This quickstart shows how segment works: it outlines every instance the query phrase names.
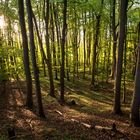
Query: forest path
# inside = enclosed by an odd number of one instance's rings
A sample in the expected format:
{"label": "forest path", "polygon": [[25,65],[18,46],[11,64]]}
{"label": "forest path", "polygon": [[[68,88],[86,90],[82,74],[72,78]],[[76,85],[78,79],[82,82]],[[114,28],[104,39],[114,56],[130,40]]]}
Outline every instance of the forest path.
{"label": "forest path", "polygon": [[[14,128],[16,134],[17,140],[99,140],[103,139],[108,140],[125,139],[123,140],[132,139],[136,140],[139,139],[139,129],[129,127],[126,118],[115,116],[109,112],[103,113],[104,115],[93,112],[93,113],[89,112],[89,107],[85,107],[83,103],[81,107],[80,101],[76,100],[78,104],[74,106],[70,105],[66,105],[62,106],[55,100],[57,99],[52,98],[44,93],[43,94],[43,100],[44,108],[46,116],[46,119],[42,119],[37,116],[37,106],[33,112],[24,107],[25,97],[22,87],[19,87],[14,81],[6,83],[6,89],[5,93],[0,94],[0,113],[1,111],[0,120],[0,139],[3,137],[4,140],[6,140],[8,134],[7,133],[8,128]],[[72,121],[70,120],[75,119],[82,122],[93,125],[97,125],[111,127],[112,123],[116,123],[117,127],[124,135],[112,135],[112,131],[105,131],[93,129],[89,129],[78,123]],[[73,93],[68,93],[70,98],[77,94],[82,95],[83,89],[75,89],[74,94],[72,91],[67,89],[67,92],[71,92]],[[89,91],[88,86],[85,90]],[[59,114],[58,111],[62,113],[62,115]],[[84,109],[84,111],[81,111],[81,108]],[[96,107],[100,106],[98,103]],[[87,113],[85,113],[87,109]]]}

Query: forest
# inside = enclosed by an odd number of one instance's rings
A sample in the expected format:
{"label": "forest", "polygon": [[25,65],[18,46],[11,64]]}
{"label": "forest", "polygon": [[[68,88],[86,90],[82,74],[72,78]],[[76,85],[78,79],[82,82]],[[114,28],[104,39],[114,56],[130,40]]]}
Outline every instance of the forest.
{"label": "forest", "polygon": [[140,0],[0,0],[0,140],[104,140],[139,140],[140,138],[140,44]]}

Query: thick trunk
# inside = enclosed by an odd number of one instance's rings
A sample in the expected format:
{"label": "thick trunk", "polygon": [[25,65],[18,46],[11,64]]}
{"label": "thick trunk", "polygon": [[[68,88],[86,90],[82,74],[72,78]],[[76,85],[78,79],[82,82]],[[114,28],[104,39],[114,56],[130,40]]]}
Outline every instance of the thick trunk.
{"label": "thick trunk", "polygon": [[124,45],[126,30],[125,25],[126,25],[127,9],[128,4],[128,0],[121,0],[120,16],[120,32],[119,30],[120,34],[119,38],[118,51],[117,64],[116,73],[115,88],[115,92],[114,90],[115,96],[114,109],[114,113],[119,114],[121,113],[120,97],[121,91],[121,84],[122,70],[123,54]]}
{"label": "thick trunk", "polygon": [[32,108],[33,106],[32,91],[32,81],[30,69],[29,64],[29,57],[28,46],[28,42],[26,30],[24,15],[24,5],[23,0],[18,0],[19,12],[19,20],[21,29],[22,37],[23,53],[24,68],[25,70],[26,82],[27,90],[26,88],[27,92],[26,103],[27,107]]}
{"label": "thick trunk", "polygon": [[[134,93],[132,102],[131,111],[131,123],[135,125],[136,127],[137,125],[140,126],[140,118],[139,114],[140,102],[140,33],[139,35],[139,39],[138,48],[137,63],[136,71],[135,80]],[[140,22],[139,25],[139,31],[137,32],[140,32]]]}
{"label": "thick trunk", "polygon": [[61,102],[64,102],[64,78],[65,68],[64,70],[65,62],[65,45],[66,33],[67,25],[66,21],[67,17],[67,0],[64,0],[64,4],[63,15],[63,26],[62,33],[61,48],[61,65],[60,78],[61,92],[60,90],[61,95],[60,100],[61,98]]}
{"label": "thick trunk", "polygon": [[31,2],[30,0],[26,0],[26,4],[28,17],[28,21],[29,33],[30,43],[30,47],[32,62],[34,76],[35,82],[36,93],[38,105],[40,118],[41,117],[45,117],[44,111],[43,110],[42,99],[40,86],[39,73],[36,61],[35,47],[34,38],[33,26],[32,15],[32,11]]}

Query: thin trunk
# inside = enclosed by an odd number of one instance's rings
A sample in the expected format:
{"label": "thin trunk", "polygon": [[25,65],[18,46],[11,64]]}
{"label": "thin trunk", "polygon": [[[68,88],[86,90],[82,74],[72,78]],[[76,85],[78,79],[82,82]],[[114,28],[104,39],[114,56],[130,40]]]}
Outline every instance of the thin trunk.
{"label": "thin trunk", "polygon": [[[51,26],[52,36],[52,40],[53,54],[53,64],[55,68],[54,67],[55,76],[55,80],[58,80],[58,75],[57,66],[57,62],[56,51],[55,38],[54,24],[54,20],[52,12],[51,13],[51,24],[50,22]],[[53,10],[53,9],[52,8],[52,10]]]}
{"label": "thin trunk", "polygon": [[96,16],[96,25],[95,38],[94,42],[93,51],[92,66],[92,77],[91,84],[94,85],[95,85],[95,81],[96,67],[96,60],[97,52],[98,40],[100,32],[100,26],[101,16],[102,12],[103,4],[104,1],[102,0],[101,5],[101,9],[99,15]]}
{"label": "thin trunk", "polygon": [[32,11],[31,2],[30,0],[26,0],[27,13],[28,17],[28,23],[29,33],[30,43],[30,47],[32,62],[34,76],[35,82],[36,93],[38,105],[39,111],[39,116],[41,117],[45,117],[45,116],[42,103],[41,89],[40,87],[39,72],[36,61],[35,47],[34,38],[33,26],[32,15]]}
{"label": "thin trunk", "polygon": [[58,16],[58,5],[53,4],[54,18],[55,25],[56,29],[57,41],[58,51],[57,55],[58,59],[58,63],[60,66],[60,47],[61,43],[60,45],[61,41],[60,42],[61,38],[60,27],[60,24]]}
{"label": "thin trunk", "polygon": [[46,71],[45,65],[45,61],[47,65],[48,63],[48,61],[45,54],[43,47],[42,38],[39,32],[38,26],[37,23],[36,18],[32,10],[32,15],[34,22],[35,26],[38,39],[40,50],[42,57],[42,62],[44,74],[44,76],[46,76],[46,72],[45,69]]}
{"label": "thin trunk", "polygon": [[113,0],[113,4],[112,9],[113,7],[112,14],[113,12],[112,17],[112,26],[113,40],[113,61],[111,73],[111,78],[114,79],[115,77],[116,63],[116,53],[117,41],[116,26],[116,17],[115,19],[116,13],[115,11],[116,7],[116,0]]}
{"label": "thin trunk", "polygon": [[49,12],[50,14],[49,5],[49,0],[47,0],[46,3],[46,14],[45,18],[46,30],[46,44],[47,50],[48,64],[48,70],[50,85],[50,95],[53,97],[55,97],[54,90],[54,83],[53,79],[52,66],[51,54],[50,50],[49,39]]}
{"label": "thin trunk", "polygon": [[83,79],[85,79],[86,65],[86,11],[83,13],[84,15],[83,19],[84,17],[84,25],[83,29],[84,27],[83,31],[83,35],[84,49],[84,68],[83,75]]}
{"label": "thin trunk", "polygon": [[68,56],[69,58],[68,51],[68,42],[67,40],[66,47],[66,53],[67,51],[66,56],[66,69],[67,81],[70,81],[69,72],[70,71],[69,68],[70,70],[69,65],[69,60]]}

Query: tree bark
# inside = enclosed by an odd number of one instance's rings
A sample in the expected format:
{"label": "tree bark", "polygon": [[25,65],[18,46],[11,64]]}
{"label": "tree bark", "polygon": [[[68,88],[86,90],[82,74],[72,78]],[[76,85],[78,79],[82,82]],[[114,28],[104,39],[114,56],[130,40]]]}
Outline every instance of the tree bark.
{"label": "tree bark", "polygon": [[46,43],[47,51],[48,65],[49,80],[50,82],[50,95],[53,97],[55,97],[54,90],[54,83],[53,78],[52,67],[52,63],[50,50],[49,39],[49,12],[50,14],[49,5],[49,0],[47,0],[46,3],[46,14],[45,18],[46,30]]}
{"label": "tree bark", "polygon": [[97,22],[96,20],[96,26],[95,39],[93,48],[93,52],[92,65],[92,77],[91,84],[94,85],[95,85],[95,81],[96,67],[96,63],[97,49],[98,41],[100,30],[100,24],[102,11],[104,0],[102,0],[101,5],[100,9],[101,8],[100,12],[96,17]]}
{"label": "tree bark", "polygon": [[39,73],[39,72],[36,61],[35,47],[34,38],[33,26],[32,15],[32,9],[31,2],[30,0],[26,0],[27,13],[28,17],[28,21],[29,35],[30,43],[30,47],[32,62],[33,71],[34,75],[35,83],[36,93],[38,105],[39,112],[39,116],[41,117],[45,117],[45,116],[42,103],[42,99],[40,86]]}
{"label": "tree bark", "polygon": [[67,16],[67,0],[62,1],[64,2],[63,17],[63,26],[62,33],[61,48],[61,64],[60,79],[60,84],[61,88],[60,86],[61,89],[60,94],[61,92],[61,97],[60,97],[62,104],[64,101],[64,79],[65,67],[64,69],[65,63],[65,41],[66,37],[67,23],[66,24]]}
{"label": "tree bark", "polygon": [[115,87],[114,94],[115,92],[114,108],[114,112],[115,114],[119,114],[123,113],[121,111],[120,99],[121,89],[121,84],[122,70],[123,54],[124,45],[126,30],[125,25],[126,25],[127,9],[128,4],[128,0],[121,0],[120,15],[120,27],[119,31],[120,33],[119,37],[118,52],[117,62],[116,73]]}
{"label": "tree bark", "polygon": [[26,106],[31,109],[32,109],[33,105],[32,92],[32,81],[30,69],[29,62],[29,55],[28,46],[28,42],[26,28],[24,14],[24,1],[22,0],[18,0],[18,5],[19,9],[18,14],[19,12],[19,19],[21,31],[22,37],[23,54],[23,60],[25,72],[26,80],[26,84],[27,88],[26,90],[27,94],[26,101]]}
{"label": "tree bark", "polygon": [[86,67],[86,21],[87,23],[86,18],[87,18],[86,15],[86,10],[83,14],[84,25],[83,30],[83,44],[84,50],[83,48],[84,52],[84,55],[83,53],[84,57],[84,64],[83,62],[84,65],[83,70],[84,68],[83,75],[83,79],[85,79]]}
{"label": "tree bark", "polygon": [[138,49],[137,62],[136,71],[135,80],[134,91],[132,103],[131,108],[131,123],[135,125],[133,126],[140,126],[140,117],[139,113],[140,105],[140,21],[139,24],[139,31],[138,29],[139,36]]}
{"label": "tree bark", "polygon": [[[54,67],[55,76],[55,80],[58,80],[58,74],[57,67],[57,63],[56,50],[55,39],[55,35],[54,24],[54,20],[52,12],[51,13],[51,19],[50,23],[51,25],[52,39],[53,55],[53,64],[55,68]],[[52,9],[53,11],[53,8]]]}
{"label": "tree bark", "polygon": [[113,7],[112,12],[112,26],[113,40],[113,60],[111,74],[111,78],[114,79],[115,78],[116,64],[116,53],[117,41],[116,26],[116,17],[115,19],[116,13],[115,15],[116,11],[115,13],[116,5],[116,0],[113,0],[113,4],[112,9]]}

